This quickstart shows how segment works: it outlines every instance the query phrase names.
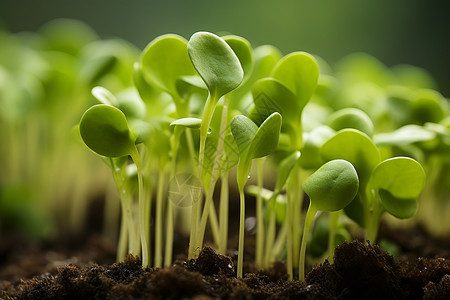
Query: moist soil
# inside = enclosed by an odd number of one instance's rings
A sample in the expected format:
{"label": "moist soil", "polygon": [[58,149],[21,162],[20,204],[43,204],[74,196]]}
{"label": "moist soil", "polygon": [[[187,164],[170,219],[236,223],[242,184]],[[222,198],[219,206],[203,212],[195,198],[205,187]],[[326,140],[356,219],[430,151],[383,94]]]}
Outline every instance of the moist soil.
{"label": "moist soil", "polygon": [[[344,242],[335,249],[334,263],[325,262],[314,266],[308,273],[305,282],[288,280],[284,262],[277,262],[268,270],[259,270],[249,263],[244,266],[244,278],[237,280],[235,271],[236,251],[229,252],[227,256],[218,255],[210,247],[205,247],[196,260],[186,260],[183,254],[179,255],[172,266],[162,269],[141,267],[140,259],[130,256],[122,263],[114,263],[115,245],[99,235],[90,236],[89,241],[73,239],[53,245],[37,245],[15,235],[3,237],[0,249],[0,299],[383,299],[450,299],[450,254],[448,241],[432,239],[419,227],[408,230],[392,230],[382,225],[379,236],[397,244],[404,253],[395,259],[376,245],[367,245],[359,241]],[[251,261],[252,253],[247,253],[246,262]],[[253,239],[250,235],[247,240],[251,243]]]}

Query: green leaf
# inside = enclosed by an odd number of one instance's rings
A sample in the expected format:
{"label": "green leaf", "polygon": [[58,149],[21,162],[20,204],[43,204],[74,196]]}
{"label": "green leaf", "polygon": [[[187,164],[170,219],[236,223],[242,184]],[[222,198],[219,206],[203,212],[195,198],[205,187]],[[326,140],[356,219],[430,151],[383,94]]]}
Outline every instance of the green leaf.
{"label": "green leaf", "polygon": [[338,131],[342,129],[351,128],[356,129],[364,133],[369,136],[372,136],[374,130],[374,126],[372,121],[366,113],[359,109],[355,108],[344,108],[334,113],[329,117],[328,121],[328,125],[335,130]]}
{"label": "green leaf", "polygon": [[368,136],[358,130],[352,129],[345,129],[338,132],[321,146],[320,151],[322,158],[326,161],[336,159],[344,159],[353,164],[358,173],[361,187],[365,188],[371,175],[372,171],[381,160],[379,150]]}
{"label": "green leaf", "polygon": [[358,192],[359,184],[358,176],[355,169],[351,163],[345,160],[337,159],[328,162],[322,166],[315,172],[305,180],[302,186],[304,191],[310,198],[312,209],[324,211],[337,211],[343,209],[351,202]]}
{"label": "green leaf", "polygon": [[301,103],[306,103],[314,92],[318,81],[319,71],[319,67],[317,62],[313,56],[305,52],[293,52],[282,58],[274,68],[272,73],[272,77],[278,80],[291,90],[297,97]]}
{"label": "green leaf", "polygon": [[244,83],[248,80],[252,73],[254,63],[253,54],[252,48],[249,41],[239,36],[233,35],[228,35],[226,36],[222,36],[222,38],[232,49],[238,58],[243,69],[244,75],[242,83]]}
{"label": "green leaf", "polygon": [[115,106],[117,106],[117,100],[116,98],[110,91],[103,87],[99,86],[95,87],[94,87],[91,92],[94,97],[101,103],[103,104],[107,104]]}
{"label": "green leaf", "polygon": [[437,135],[433,132],[420,126],[411,124],[402,127],[392,132],[375,134],[373,138],[376,145],[381,146],[398,146],[407,145],[419,142],[429,141],[435,139]]}
{"label": "green leaf", "polygon": [[129,88],[124,90],[117,94],[116,99],[117,99],[117,103],[116,107],[118,108],[126,115],[127,119],[143,119],[146,115],[146,108],[145,104],[142,100],[138,92],[135,88]]}
{"label": "green leaf", "polygon": [[201,124],[202,120],[197,118],[182,118],[172,122],[170,125],[173,126],[181,126],[189,128],[198,129],[199,129]]}
{"label": "green leaf", "polygon": [[277,191],[281,191],[287,180],[291,171],[301,156],[299,151],[295,151],[281,161],[277,169],[277,173],[275,186],[275,190]]}
{"label": "green leaf", "polygon": [[196,73],[189,58],[187,47],[188,44],[186,40],[180,36],[173,34],[167,34],[158,37],[151,42],[147,46],[143,51],[141,57],[141,62],[143,74],[152,82],[156,84],[160,88],[170,94],[175,98],[179,97],[178,91],[176,85],[178,80],[184,76],[195,75]]}
{"label": "green leaf", "polygon": [[254,108],[251,113],[251,117],[257,124],[261,124],[271,113],[278,112],[283,116],[283,123],[291,124],[291,126],[296,126],[300,119],[303,108],[297,100],[296,96],[284,85],[279,81],[272,78],[264,78],[257,81],[253,86],[251,91],[252,93],[254,104]]}
{"label": "green leaf", "polygon": [[371,180],[372,186],[379,191],[381,203],[386,210],[393,215],[400,218],[407,218],[413,216],[417,208],[417,202],[416,200],[422,191],[425,183],[425,173],[421,165],[413,159],[406,157],[395,157],[382,162],[374,169]]}
{"label": "green leaf", "polygon": [[392,195],[389,191],[380,188],[379,192],[380,200],[383,207],[387,212],[396,217],[400,219],[404,219],[409,218],[415,215],[418,209],[418,203],[416,198],[398,198]]}
{"label": "green leaf", "polygon": [[255,135],[258,129],[257,125],[252,121],[248,118],[242,115],[239,115],[234,117],[231,121],[230,125],[232,134],[236,142],[240,154],[242,154],[248,150],[249,146]]}
{"label": "green leaf", "polygon": [[282,118],[279,113],[273,113],[263,122],[256,132],[254,137],[251,142],[249,151],[251,158],[259,158],[267,155],[273,152],[276,148],[278,144],[278,141],[281,128]]}
{"label": "green leaf", "polygon": [[118,109],[112,106],[104,104],[100,104],[90,108],[84,113],[80,122],[80,133],[83,140],[87,146],[95,152],[101,155],[111,157],[116,157],[128,155],[135,151],[135,139],[128,127],[127,120],[124,114]]}
{"label": "green leaf", "polygon": [[335,135],[335,131],[326,125],[322,125],[315,128],[310,132],[305,134],[304,143],[299,161],[300,166],[305,169],[310,169],[314,170],[320,167],[324,162],[320,154],[319,150],[322,145],[330,138]]}
{"label": "green leaf", "polygon": [[208,32],[196,32],[190,39],[188,43],[188,53],[193,65],[206,84],[212,96],[217,101],[221,97],[239,86],[243,79],[244,73],[238,58],[229,45],[222,39],[216,35]]}

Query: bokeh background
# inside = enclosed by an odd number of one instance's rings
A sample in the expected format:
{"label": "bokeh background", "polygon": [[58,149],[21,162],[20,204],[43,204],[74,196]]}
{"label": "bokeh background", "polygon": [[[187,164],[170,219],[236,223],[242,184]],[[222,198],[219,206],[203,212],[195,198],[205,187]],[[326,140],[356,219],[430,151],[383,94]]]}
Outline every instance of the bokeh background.
{"label": "bokeh background", "polygon": [[119,37],[131,42],[141,49],[156,36],[166,33],[177,33],[187,38],[196,31],[228,32],[246,37],[254,46],[265,44],[275,45],[284,53],[299,50],[303,50],[319,55],[332,64],[348,54],[361,51],[373,55],[388,66],[407,63],[427,69],[437,81],[440,91],[446,96],[450,96],[450,0],[379,0],[375,1],[353,0],[231,0],[225,1],[187,0],[169,0],[165,1],[143,0],[80,0],[76,1],[58,0],[1,0],[0,5],[0,27],[11,32],[34,31],[50,20],[57,18],[71,18],[83,21],[90,25],[102,38]]}

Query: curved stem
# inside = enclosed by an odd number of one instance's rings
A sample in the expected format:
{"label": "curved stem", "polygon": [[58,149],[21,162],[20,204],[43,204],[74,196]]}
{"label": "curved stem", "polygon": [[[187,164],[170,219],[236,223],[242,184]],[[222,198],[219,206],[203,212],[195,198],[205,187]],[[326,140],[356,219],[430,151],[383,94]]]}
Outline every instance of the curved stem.
{"label": "curved stem", "polygon": [[317,211],[316,209],[312,208],[311,204],[307,211],[305,219],[305,223],[303,233],[300,251],[299,270],[299,280],[304,282],[305,278],[305,262],[306,250],[306,246],[308,239],[308,235],[310,227]]}

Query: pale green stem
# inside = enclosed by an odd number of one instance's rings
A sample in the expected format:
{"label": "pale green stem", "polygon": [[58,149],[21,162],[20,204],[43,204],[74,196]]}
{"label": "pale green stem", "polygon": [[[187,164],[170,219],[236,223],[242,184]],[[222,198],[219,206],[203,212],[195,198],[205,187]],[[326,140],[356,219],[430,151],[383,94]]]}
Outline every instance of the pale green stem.
{"label": "pale green stem", "polygon": [[287,231],[288,227],[286,222],[284,222],[274,243],[273,242],[273,247],[271,251],[273,259],[278,259],[276,258],[280,257],[281,252],[286,243],[287,233]]}
{"label": "pale green stem", "polygon": [[293,215],[292,225],[293,235],[293,267],[298,269],[299,256],[298,258],[299,253],[301,236],[301,220],[302,212],[303,194],[301,188],[300,170],[296,165],[292,171],[291,175],[291,179],[295,184],[291,185],[292,190],[289,191],[293,193],[292,195]]}
{"label": "pale green stem", "polygon": [[[219,239],[219,235],[217,223],[217,219],[215,215],[215,208],[213,202],[213,196],[215,188],[219,175],[221,166],[221,162],[224,151],[224,145],[228,107],[230,100],[230,96],[225,96],[223,109],[221,117],[221,122],[219,131],[219,135],[217,147],[215,154],[213,167],[211,171],[211,176],[209,184],[207,188],[206,198],[203,213],[201,217],[200,227],[198,233],[197,239],[198,245],[196,246],[202,248],[203,244],[206,225],[210,211],[214,209],[214,214],[211,214],[210,221],[214,238],[217,243]],[[215,216],[215,224],[213,222]]]}
{"label": "pale green stem", "polygon": [[[117,261],[121,262],[125,260],[126,254],[128,249],[127,244],[128,235],[127,228],[127,223],[126,218],[124,213],[122,213],[121,216],[120,230],[118,242]],[[125,210],[122,204],[122,211],[124,211]]]}
{"label": "pale green stem", "polygon": [[211,205],[210,208],[209,218],[210,222],[211,231],[213,236],[214,242],[217,246],[219,243],[220,236],[219,229],[219,225],[216,212],[215,205]]}
{"label": "pale green stem", "polygon": [[288,181],[287,195],[286,212],[287,234],[287,241],[286,245],[287,249],[286,259],[287,269],[289,280],[293,280],[293,232],[292,228],[293,224],[292,220],[293,208],[293,203],[296,192],[297,187],[297,183],[291,178],[289,178]]}
{"label": "pale green stem", "polygon": [[[263,267],[268,268],[274,259],[273,250],[276,232],[276,213],[275,209],[276,203],[276,199],[279,194],[279,191],[275,190],[272,195],[268,202],[270,215],[269,214],[269,219],[268,230],[265,242],[265,252],[264,263]],[[286,222],[282,225],[285,226]]]}
{"label": "pale green stem", "polygon": [[228,180],[229,171],[225,171],[221,178],[221,182],[220,205],[220,235],[218,247],[220,249],[218,250],[219,254],[225,255],[227,248],[228,226],[228,216],[229,194],[228,187],[229,189]]}
{"label": "pale green stem", "polygon": [[[204,160],[206,141],[210,124],[213,114],[217,100],[212,98],[210,94],[205,104],[202,118],[202,122],[200,128],[200,140],[199,151],[198,168],[197,173],[199,181],[202,182],[202,176]],[[195,258],[196,248],[198,244],[197,239],[197,231],[199,220],[198,221],[201,198],[201,192],[196,200],[194,197],[192,208],[190,238],[189,248],[188,259]]]}
{"label": "pale green stem", "polygon": [[334,212],[329,212],[329,225],[328,246],[328,261],[333,264],[334,258],[334,254],[336,231],[338,225],[338,221],[340,216],[343,210],[339,210]]}
{"label": "pale green stem", "polygon": [[240,204],[239,233],[238,252],[237,273],[237,278],[242,278],[243,276],[243,265],[244,245],[245,223],[245,197],[244,192],[242,187],[239,192],[240,196]]}
{"label": "pale green stem", "polygon": [[[263,203],[263,199],[260,192],[258,193],[256,199],[256,211],[257,225],[256,238],[255,261],[255,265],[260,268],[264,267],[263,266],[263,261],[264,239],[264,220]],[[262,157],[261,159],[257,159],[257,184],[260,191],[263,189],[263,165],[264,161]]]}
{"label": "pale green stem", "polygon": [[162,268],[162,220],[163,200],[165,192],[165,179],[166,175],[164,163],[161,163],[160,166],[160,174],[159,174],[157,190],[155,224],[155,247],[154,266],[158,268]]}
{"label": "pale green stem", "polygon": [[128,231],[128,249],[129,253],[133,255],[138,256],[140,252],[139,247],[138,238],[137,240],[138,235],[135,229],[132,212],[132,198],[129,194],[124,185],[123,178],[119,173],[124,171],[121,169],[115,169],[117,168],[113,160],[111,158],[110,160],[114,177],[117,186],[119,191],[122,211],[122,214],[126,220],[124,223],[126,224]]}
{"label": "pale green stem", "polygon": [[150,225],[145,223],[146,219],[146,213],[145,208],[146,206],[144,196],[144,192],[142,170],[142,165],[138,150],[135,147],[130,155],[136,165],[137,169],[138,180],[139,194],[139,211],[138,215],[139,219],[139,229],[141,242],[142,254],[142,267],[149,267],[149,257],[148,238],[145,233],[147,232],[146,228]]}
{"label": "pale green stem", "polygon": [[305,263],[306,249],[306,245],[308,241],[308,236],[311,225],[317,211],[315,208],[312,208],[311,203],[307,211],[305,219],[305,223],[303,233],[301,244],[300,252],[299,257],[300,255],[299,264],[299,280],[304,282],[305,278]]}
{"label": "pale green stem", "polygon": [[[166,241],[165,245],[164,266],[167,267],[171,265],[172,261],[173,250],[174,222],[174,218],[173,205],[171,201],[167,201],[166,224]],[[177,125],[174,129],[174,133],[171,138],[171,161],[169,174],[169,180],[172,180],[175,176],[177,160],[177,155],[179,146],[179,142],[182,132],[182,128]]]}
{"label": "pale green stem", "polygon": [[372,210],[370,216],[369,224],[366,233],[366,239],[371,242],[369,243],[375,244],[377,238],[379,227],[379,223],[382,212],[383,214],[383,209],[379,202],[378,196],[374,201],[372,205]]}

